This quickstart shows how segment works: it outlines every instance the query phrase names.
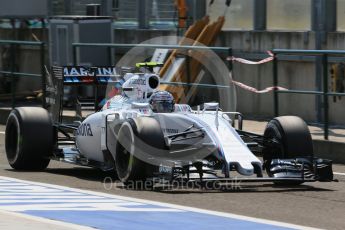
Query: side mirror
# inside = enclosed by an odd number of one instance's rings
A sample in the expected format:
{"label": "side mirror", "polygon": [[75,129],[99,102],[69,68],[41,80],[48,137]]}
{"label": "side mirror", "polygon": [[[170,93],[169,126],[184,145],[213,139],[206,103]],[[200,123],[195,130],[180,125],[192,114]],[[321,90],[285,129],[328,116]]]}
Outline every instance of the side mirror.
{"label": "side mirror", "polygon": [[204,103],[204,107],[203,112],[207,110],[207,109],[212,110],[219,110],[219,103],[215,102],[213,103]]}

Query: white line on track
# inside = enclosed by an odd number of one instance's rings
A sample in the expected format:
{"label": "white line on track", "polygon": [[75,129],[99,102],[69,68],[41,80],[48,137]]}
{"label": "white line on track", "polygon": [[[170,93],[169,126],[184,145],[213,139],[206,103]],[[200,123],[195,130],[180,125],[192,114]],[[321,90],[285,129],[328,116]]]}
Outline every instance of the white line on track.
{"label": "white line on track", "polygon": [[345,173],[335,172],[333,172],[333,174],[338,175],[345,176]]}
{"label": "white line on track", "polygon": [[5,132],[4,131],[0,131],[0,134],[5,134]]}
{"label": "white line on track", "polygon": [[[29,215],[21,213],[10,212],[8,211],[0,210],[0,215],[11,215],[19,218],[23,218],[29,220],[35,221],[47,224],[49,224],[62,227],[67,229],[84,230],[93,230],[95,229],[90,227],[64,222],[55,220],[39,217]],[[52,227],[54,226],[49,226]]]}
{"label": "white line on track", "polygon": [[65,190],[69,190],[69,192],[74,192],[83,193],[110,198],[121,199],[119,200],[134,202],[149,204],[167,207],[184,211],[187,211],[201,213],[218,216],[237,219],[239,220],[250,221],[258,223],[273,225],[290,228],[297,229],[311,230],[316,228],[292,224],[288,223],[256,218],[247,216],[221,212],[213,211],[202,209],[172,204],[154,201],[123,196],[91,191],[89,190],[84,190],[63,186],[49,184],[29,181],[21,180],[13,178],[6,177],[0,176],[0,179],[8,180],[25,183],[29,183],[33,185],[43,186],[53,188]]}

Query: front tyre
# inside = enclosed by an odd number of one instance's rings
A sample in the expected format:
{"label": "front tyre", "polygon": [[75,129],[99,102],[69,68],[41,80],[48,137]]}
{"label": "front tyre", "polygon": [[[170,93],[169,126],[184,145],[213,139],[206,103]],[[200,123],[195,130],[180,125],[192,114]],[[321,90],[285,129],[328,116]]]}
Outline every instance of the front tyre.
{"label": "front tyre", "polygon": [[5,145],[7,160],[12,168],[18,170],[42,170],[46,168],[51,160],[48,157],[52,154],[54,139],[54,131],[49,113],[45,109],[36,107],[19,107],[12,110],[7,120],[5,136]]}
{"label": "front tyre", "polygon": [[[275,176],[272,170],[273,164],[274,159],[278,159],[282,160],[287,159],[294,159],[299,158],[303,160],[308,165],[313,159],[313,145],[311,135],[307,125],[301,118],[294,116],[282,116],[273,119],[268,123],[264,133],[264,138],[274,143],[274,145],[270,146],[266,146],[263,150],[263,155],[264,165],[268,175],[272,177]],[[301,182],[291,183],[292,182],[278,183],[281,184],[301,184]]]}
{"label": "front tyre", "polygon": [[130,119],[123,123],[119,131],[115,159],[116,170],[119,178],[124,184],[129,185],[132,183],[145,182],[148,178],[153,177],[154,173],[159,168],[151,163],[149,157],[152,153],[166,148],[163,134],[159,123],[154,118],[146,117],[140,117],[135,119]]}

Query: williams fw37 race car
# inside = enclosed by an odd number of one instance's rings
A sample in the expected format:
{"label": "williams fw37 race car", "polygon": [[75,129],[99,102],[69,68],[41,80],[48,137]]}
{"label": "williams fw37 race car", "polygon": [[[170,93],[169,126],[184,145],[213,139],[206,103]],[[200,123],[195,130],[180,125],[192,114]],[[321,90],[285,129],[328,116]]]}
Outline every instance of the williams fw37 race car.
{"label": "williams fw37 race car", "polygon": [[[159,91],[160,79],[158,75],[146,72],[138,73],[126,73],[118,76],[115,68],[99,67],[92,68],[76,67],[53,67],[52,75],[47,88],[49,94],[47,101],[50,105],[48,109],[33,107],[19,107],[12,110],[7,121],[5,143],[7,158],[11,167],[17,170],[44,170],[52,159],[101,169],[105,171],[112,170],[125,185],[134,182],[152,181],[153,185],[171,182],[205,184],[210,183],[227,184],[235,181],[250,182],[271,182],[286,185],[297,185],[306,182],[333,180],[332,161],[314,157],[311,135],[306,124],[301,118],[293,116],[277,117],[269,121],[263,135],[259,135],[242,130],[242,115],[236,112],[226,112],[221,110],[218,103],[205,103],[194,110],[187,104],[176,104],[172,95],[168,91]],[[71,85],[102,84],[115,85],[121,92],[106,101],[102,109],[89,115],[82,121],[69,124],[62,122],[62,111],[63,85]]]}

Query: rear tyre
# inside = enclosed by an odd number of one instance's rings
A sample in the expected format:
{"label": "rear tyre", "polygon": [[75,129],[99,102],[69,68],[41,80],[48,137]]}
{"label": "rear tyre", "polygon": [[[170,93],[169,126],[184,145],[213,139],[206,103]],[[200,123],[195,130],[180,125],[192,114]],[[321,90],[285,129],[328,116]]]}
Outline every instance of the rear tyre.
{"label": "rear tyre", "polygon": [[12,110],[7,120],[6,126],[5,143],[6,155],[9,163],[12,168],[18,170],[42,170],[46,168],[51,160],[48,157],[52,154],[54,139],[54,131],[49,113],[45,109],[36,107],[20,107]]}
{"label": "rear tyre", "polygon": [[[294,116],[281,116],[273,119],[268,123],[266,128],[264,134],[265,139],[271,140],[277,143],[276,147],[265,147],[263,150],[263,157],[265,169],[269,176],[273,176],[271,171],[271,167],[272,159],[288,159],[301,158],[310,159],[311,162],[313,158],[313,147],[311,135],[307,125],[301,118]],[[301,184],[301,182],[285,182],[280,184]]]}
{"label": "rear tyre", "polygon": [[[130,119],[122,124],[118,134],[118,138],[116,150],[115,162],[117,174],[120,180],[127,186],[133,185],[133,188],[138,188],[138,182],[145,182],[149,178],[154,176],[154,172],[158,171],[158,166],[151,164],[146,156],[148,156],[156,150],[163,150],[166,148],[163,134],[159,123],[154,118],[146,117],[141,117],[134,119]],[[146,185],[150,183],[145,183]]]}

